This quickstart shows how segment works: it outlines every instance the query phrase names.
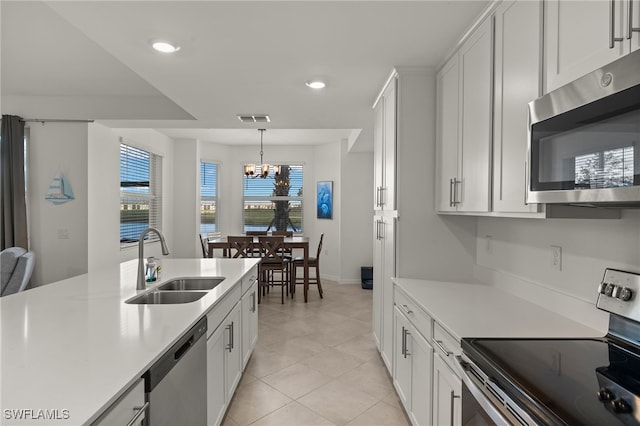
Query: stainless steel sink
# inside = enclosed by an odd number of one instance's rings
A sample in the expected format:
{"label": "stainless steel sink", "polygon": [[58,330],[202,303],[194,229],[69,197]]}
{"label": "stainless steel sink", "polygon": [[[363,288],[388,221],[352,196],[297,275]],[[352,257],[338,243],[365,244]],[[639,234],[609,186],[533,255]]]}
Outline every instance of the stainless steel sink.
{"label": "stainless steel sink", "polygon": [[125,302],[131,304],[179,304],[192,302],[201,298],[208,293],[200,291],[151,291],[153,292],[142,294]]}
{"label": "stainless steel sink", "polygon": [[168,291],[179,291],[202,290],[211,290],[221,283],[226,278],[222,277],[215,277],[211,278],[182,278],[169,281],[159,286],[157,290]]}

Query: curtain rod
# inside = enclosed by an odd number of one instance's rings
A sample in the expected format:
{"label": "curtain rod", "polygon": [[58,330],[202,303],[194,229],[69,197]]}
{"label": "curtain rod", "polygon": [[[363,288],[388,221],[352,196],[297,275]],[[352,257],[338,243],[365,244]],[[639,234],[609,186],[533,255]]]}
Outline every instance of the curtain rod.
{"label": "curtain rod", "polygon": [[44,124],[46,122],[58,122],[79,123],[92,123],[95,121],[93,120],[69,119],[40,119],[36,118],[34,119],[21,119],[19,120],[26,123],[29,122],[39,122]]}

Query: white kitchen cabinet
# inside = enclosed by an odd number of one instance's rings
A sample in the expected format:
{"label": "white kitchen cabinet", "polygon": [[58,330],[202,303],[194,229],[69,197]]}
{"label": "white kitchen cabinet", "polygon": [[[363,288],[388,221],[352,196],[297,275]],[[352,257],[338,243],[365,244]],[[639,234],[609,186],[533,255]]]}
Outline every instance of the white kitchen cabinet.
{"label": "white kitchen cabinet", "polygon": [[[640,28],[640,2],[636,0],[546,0],[545,5],[544,32],[545,48],[545,94],[615,60],[640,47],[640,32],[630,30]],[[632,15],[628,14],[632,8]],[[613,8],[613,20],[611,14]]]}
{"label": "white kitchen cabinet", "polygon": [[462,403],[461,399],[462,385],[461,379],[455,374],[439,354],[434,355],[433,380],[433,425],[448,425],[457,426],[461,425],[461,413]]}
{"label": "white kitchen cabinet", "polygon": [[212,425],[221,425],[225,412],[242,375],[241,324],[241,304],[237,302],[217,328],[207,337],[207,424]]}
{"label": "white kitchen cabinet", "polygon": [[[464,42],[460,48],[439,73],[437,80],[438,87],[437,158],[441,166],[437,171],[437,207],[443,212],[489,212],[491,208],[491,160],[490,156],[492,135],[493,18],[490,16],[483,21]],[[458,85],[454,84],[456,73],[458,77]]]}
{"label": "white kitchen cabinet", "polygon": [[395,274],[395,234],[396,218],[387,216],[375,216],[374,221],[374,283],[373,287],[374,295],[373,322],[374,333],[382,359],[390,372],[392,368],[393,344],[393,284],[391,279]]}
{"label": "white kitchen cabinet", "polygon": [[258,330],[258,312],[257,297],[258,285],[255,279],[253,283],[246,293],[242,297],[242,361],[243,369],[247,364],[249,359],[257,342]]}
{"label": "white kitchen cabinet", "polygon": [[541,95],[541,34],[542,2],[538,1],[521,0],[515,1],[510,0],[502,2],[495,11],[494,104],[493,157],[493,188],[492,195],[494,212],[511,213],[537,213],[541,206],[537,204],[526,204],[526,160],[528,140],[528,103]]}
{"label": "white kitchen cabinet", "polygon": [[433,354],[433,349],[418,330],[405,315],[402,309],[397,304],[394,313],[395,331],[393,382],[400,400],[414,425],[426,425],[430,423],[431,415],[431,377]]}
{"label": "white kitchen cabinet", "polygon": [[146,411],[144,387],[144,382],[141,378],[133,385],[114,403],[108,408],[106,412],[97,419],[92,425],[97,426],[124,425],[140,426],[144,424]]}
{"label": "white kitchen cabinet", "polygon": [[374,131],[374,175],[375,181],[374,210],[395,210],[396,206],[395,187],[396,159],[396,117],[397,73],[393,73],[376,103],[374,108],[376,117]]}

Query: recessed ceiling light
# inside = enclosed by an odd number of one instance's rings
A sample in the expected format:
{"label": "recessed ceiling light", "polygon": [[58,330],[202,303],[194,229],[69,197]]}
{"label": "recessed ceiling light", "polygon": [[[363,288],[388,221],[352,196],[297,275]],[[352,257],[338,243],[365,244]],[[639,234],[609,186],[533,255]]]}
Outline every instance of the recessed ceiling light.
{"label": "recessed ceiling light", "polygon": [[316,80],[312,81],[307,81],[306,84],[309,87],[315,89],[321,89],[325,87],[326,85],[325,83],[319,80]]}
{"label": "recessed ceiling light", "polygon": [[152,47],[157,51],[164,53],[174,53],[180,50],[180,46],[177,46],[169,42],[165,41],[155,41],[152,43]]}

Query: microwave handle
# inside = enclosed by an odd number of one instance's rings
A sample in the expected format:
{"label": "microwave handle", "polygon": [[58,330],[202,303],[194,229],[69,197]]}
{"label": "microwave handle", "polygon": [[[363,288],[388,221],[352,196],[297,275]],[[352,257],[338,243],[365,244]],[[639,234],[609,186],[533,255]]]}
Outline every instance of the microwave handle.
{"label": "microwave handle", "polygon": [[524,184],[525,188],[524,189],[524,205],[526,206],[528,205],[527,201],[528,185],[528,163],[525,159],[524,166]]}

